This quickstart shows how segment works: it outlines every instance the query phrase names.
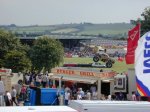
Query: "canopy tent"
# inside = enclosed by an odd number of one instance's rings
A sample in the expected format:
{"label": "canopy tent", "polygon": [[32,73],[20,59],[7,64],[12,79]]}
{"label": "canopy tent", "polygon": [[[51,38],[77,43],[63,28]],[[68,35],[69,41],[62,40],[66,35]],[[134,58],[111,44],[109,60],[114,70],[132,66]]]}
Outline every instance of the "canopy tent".
{"label": "canopy tent", "polygon": [[53,83],[55,83],[54,79],[59,80],[59,88],[61,88],[61,82],[62,80],[73,81],[79,82],[92,84],[96,82],[97,80],[97,85],[98,99],[100,99],[101,93],[101,81],[104,80],[109,79],[113,80],[112,79],[116,74],[117,73],[113,71],[107,72],[97,72],[86,70],[82,70],[78,69],[78,70],[70,68],[66,68],[59,67],[52,69],[52,73],[55,74],[50,76],[53,80],[54,78],[53,82],[54,81]]}

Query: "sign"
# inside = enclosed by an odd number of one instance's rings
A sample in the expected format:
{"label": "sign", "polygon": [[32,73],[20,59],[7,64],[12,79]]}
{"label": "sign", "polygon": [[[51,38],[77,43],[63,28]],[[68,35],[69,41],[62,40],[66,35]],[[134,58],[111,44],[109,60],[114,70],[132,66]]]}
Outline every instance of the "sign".
{"label": "sign", "polygon": [[10,69],[0,69],[0,75],[2,75],[5,74],[3,75],[9,74],[13,71]]}
{"label": "sign", "polygon": [[99,78],[104,79],[114,77],[116,74],[116,72],[100,72],[102,73],[98,72],[93,72],[80,70],[76,70],[66,69],[58,68],[54,68],[53,70],[52,68],[52,73],[57,74],[67,75],[72,76],[77,76],[86,77]]}
{"label": "sign", "polygon": [[3,95],[5,92],[4,85],[3,81],[0,81],[0,95]]}
{"label": "sign", "polygon": [[115,76],[114,79],[114,91],[112,92],[121,92],[119,91],[123,92],[127,92],[126,89],[127,91],[126,86],[126,81],[127,83],[126,75],[123,75],[119,74]]}
{"label": "sign", "polygon": [[138,93],[142,96],[146,96],[150,97],[150,32],[148,32],[140,38],[138,44],[138,46],[135,51],[135,65],[136,81],[137,89]]}

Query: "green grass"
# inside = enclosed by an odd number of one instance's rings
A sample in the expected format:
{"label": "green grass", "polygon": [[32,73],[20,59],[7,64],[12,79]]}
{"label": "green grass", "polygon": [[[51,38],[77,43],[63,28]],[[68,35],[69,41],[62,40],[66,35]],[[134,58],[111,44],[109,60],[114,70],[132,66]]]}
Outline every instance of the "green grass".
{"label": "green grass", "polygon": [[[120,73],[128,71],[128,68],[134,68],[134,65],[127,65],[125,61],[121,62],[116,61],[112,68],[102,68],[105,70],[113,70],[117,72],[118,73]],[[64,63],[83,63],[84,64],[93,63],[93,62],[92,58],[64,58]],[[99,69],[101,68],[96,68]]]}
{"label": "green grass", "polygon": [[96,30],[85,30],[81,32],[77,33],[79,34],[83,34],[96,35],[101,34],[105,35],[103,34],[108,35],[112,35],[119,34],[123,34],[127,32],[126,30],[108,30],[106,29],[102,30],[96,29],[98,30],[94,29]]}
{"label": "green grass", "polygon": [[69,33],[78,31],[78,29],[74,28],[63,28],[65,29],[61,29],[53,31],[51,32],[53,33]]}

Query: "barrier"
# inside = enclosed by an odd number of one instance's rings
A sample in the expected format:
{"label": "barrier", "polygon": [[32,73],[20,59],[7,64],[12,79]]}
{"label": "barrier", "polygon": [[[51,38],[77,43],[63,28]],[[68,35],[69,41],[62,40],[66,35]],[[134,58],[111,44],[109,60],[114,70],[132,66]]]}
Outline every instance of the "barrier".
{"label": "barrier", "polygon": [[[59,104],[59,97],[58,99],[59,95],[58,97],[59,92],[58,94],[58,89],[54,88],[42,88],[41,91],[41,104],[44,105],[55,105]],[[59,94],[64,95],[64,91],[60,91],[62,92]]]}

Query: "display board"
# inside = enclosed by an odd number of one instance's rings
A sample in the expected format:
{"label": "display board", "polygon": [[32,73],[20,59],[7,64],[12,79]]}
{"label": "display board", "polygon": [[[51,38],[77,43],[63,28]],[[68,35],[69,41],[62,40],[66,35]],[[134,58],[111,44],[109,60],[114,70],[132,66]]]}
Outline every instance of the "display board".
{"label": "display board", "polygon": [[3,81],[0,81],[0,95],[3,95],[5,92],[5,90]]}

